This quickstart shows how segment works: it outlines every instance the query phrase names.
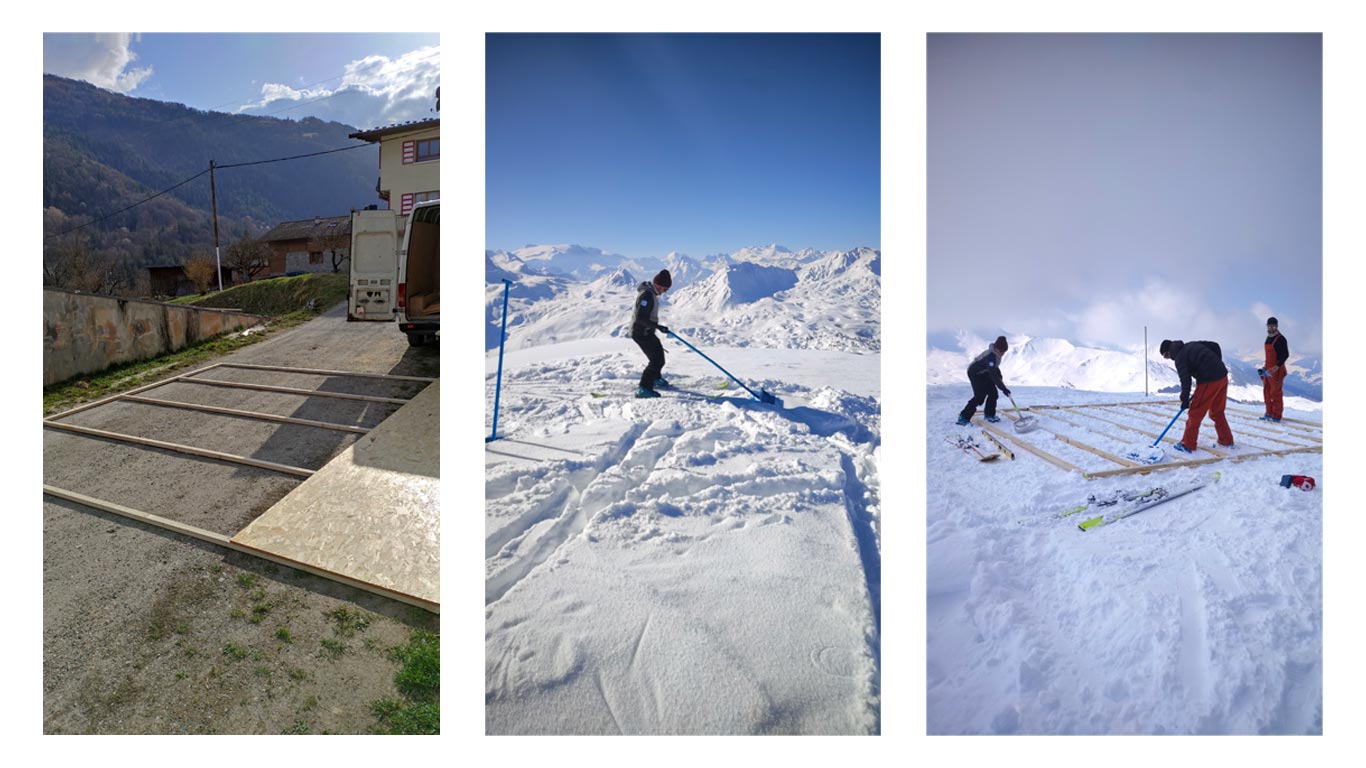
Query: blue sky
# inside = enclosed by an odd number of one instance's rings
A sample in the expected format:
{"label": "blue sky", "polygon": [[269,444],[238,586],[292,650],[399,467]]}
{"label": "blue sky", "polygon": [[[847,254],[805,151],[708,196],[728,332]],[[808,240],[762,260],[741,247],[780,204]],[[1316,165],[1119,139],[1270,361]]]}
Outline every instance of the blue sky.
{"label": "blue sky", "polygon": [[844,249],[880,245],[880,56],[878,35],[491,35],[486,40],[486,242],[489,249],[515,249],[529,244],[576,243],[634,257],[661,256],[675,250],[696,257],[774,242],[793,248]]}
{"label": "blue sky", "polygon": [[127,95],[179,103],[205,110],[296,119],[311,116],[366,128],[434,116],[434,90],[440,83],[439,35],[435,34],[175,33],[133,34],[46,33],[43,46],[44,72],[86,81]]}
{"label": "blue sky", "polygon": [[1322,156],[1321,39],[1315,35],[930,35],[928,46],[928,332],[988,328],[1119,347],[1141,345],[1143,324],[1152,338],[1215,339],[1227,349],[1261,348],[1266,316],[1277,315],[1294,353],[1318,354],[1322,346]]}

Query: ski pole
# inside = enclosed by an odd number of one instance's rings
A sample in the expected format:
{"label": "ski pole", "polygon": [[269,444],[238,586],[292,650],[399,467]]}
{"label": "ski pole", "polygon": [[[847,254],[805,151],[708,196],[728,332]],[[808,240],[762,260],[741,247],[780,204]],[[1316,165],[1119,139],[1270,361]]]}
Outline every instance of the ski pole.
{"label": "ski pole", "polygon": [[499,359],[495,393],[495,404],[491,432],[490,436],[486,438],[485,442],[491,442],[497,438],[497,425],[501,387],[501,377],[503,365],[504,348],[506,335],[507,310],[509,293],[512,282],[504,277],[503,282],[505,286],[502,316],[502,327],[500,341]]}
{"label": "ski pole", "polygon": [[756,393],[746,385],[709,357],[694,346],[682,338],[672,331],[668,331],[668,335],[674,338],[705,359],[720,370],[732,380],[738,384],[759,401],[767,403],[772,403],[776,402],[776,398],[771,394],[766,391],[762,391],[764,396]]}
{"label": "ski pole", "polygon": [[1180,415],[1184,412],[1185,408],[1181,407],[1171,421],[1150,447],[1156,447],[1170,429]]}

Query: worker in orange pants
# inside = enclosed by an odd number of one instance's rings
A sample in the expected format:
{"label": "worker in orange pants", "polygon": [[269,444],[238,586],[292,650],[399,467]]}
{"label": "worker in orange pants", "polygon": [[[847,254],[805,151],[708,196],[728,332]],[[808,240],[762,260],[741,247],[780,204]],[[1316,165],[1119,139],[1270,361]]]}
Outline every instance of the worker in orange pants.
{"label": "worker in orange pants", "polygon": [[1278,321],[1276,317],[1269,317],[1267,321],[1267,338],[1264,345],[1265,353],[1265,367],[1260,372],[1263,377],[1265,413],[1260,419],[1269,421],[1280,422],[1283,411],[1282,388],[1287,372],[1285,366],[1288,356],[1288,344],[1285,337],[1278,332]]}
{"label": "worker in orange pants", "polygon": [[[1201,424],[1207,413],[1215,425],[1218,442],[1222,447],[1233,447],[1234,439],[1225,415],[1228,385],[1228,372],[1223,362],[1219,345],[1211,341],[1197,341],[1186,343],[1179,340],[1164,340],[1160,347],[1160,355],[1174,361],[1181,381],[1181,407],[1190,409],[1182,440],[1174,446],[1178,452],[1193,453],[1198,447],[1198,435]],[[1194,398],[1190,393],[1192,377],[1196,383]]]}

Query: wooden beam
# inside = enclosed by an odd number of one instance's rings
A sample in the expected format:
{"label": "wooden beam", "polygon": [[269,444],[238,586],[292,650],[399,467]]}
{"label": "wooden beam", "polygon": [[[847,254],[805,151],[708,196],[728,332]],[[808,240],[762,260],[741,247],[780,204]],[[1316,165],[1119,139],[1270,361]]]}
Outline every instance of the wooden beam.
{"label": "wooden beam", "polygon": [[270,470],[305,477],[312,476],[316,471],[261,460],[173,443],[63,423],[44,421],[44,427],[102,438],[148,446],[176,452]]}
{"label": "wooden beam", "polygon": [[[1099,416],[1091,414],[1077,414],[1111,424],[1127,430],[1142,434],[1146,437],[1151,435],[1147,432],[1134,427]],[[1217,457],[1227,457],[1227,453],[1217,449],[1205,447],[1198,447],[1196,450],[1205,451]],[[1170,437],[1163,437],[1161,441],[1174,445],[1179,441],[1174,438]]]}
{"label": "wooden beam", "polygon": [[1132,467],[1139,466],[1140,462],[1129,460],[1088,445],[1076,440],[1057,433],[1053,433],[1055,438],[1075,447],[1106,459],[1122,466]]}
{"label": "wooden beam", "polygon": [[44,484],[43,490],[45,494],[77,503],[95,509],[168,530],[235,551],[286,566],[427,610],[433,613],[439,613],[439,604],[431,601],[397,592],[374,584],[354,579],[231,541],[230,537],[156,515]]}
{"label": "wooden beam", "polygon": [[274,392],[307,396],[326,397],[360,401],[399,404],[407,403],[410,399],[372,396],[330,392],[297,388],[276,386],[249,384],[210,379],[186,378],[182,382],[224,387]]}
{"label": "wooden beam", "polygon": [[1139,405],[1170,402],[1172,404],[1179,404],[1178,400],[1163,401],[1149,401],[1109,403],[1061,405],[1035,405],[1030,407],[1035,410],[1062,409],[1080,409],[1098,407],[1111,407],[1131,405]]}
{"label": "wooden beam", "polygon": [[1081,469],[1028,443],[999,429],[979,418],[974,418],[974,422],[988,431],[998,436],[1008,440],[1025,450],[1067,471],[1076,471],[1085,474]]}
{"label": "wooden beam", "polygon": [[1304,453],[1322,453],[1322,447],[1303,447],[1305,448],[1258,452],[1231,456],[1227,458],[1196,459],[1177,462],[1169,462],[1138,467],[1103,471],[1086,474],[1087,479],[1135,474],[1145,474],[1149,472],[1192,466],[1203,465],[1225,460],[1236,462],[1257,458]]}
{"label": "wooden beam", "polygon": [[84,411],[129,395],[135,394],[178,381],[183,380],[195,375],[218,368],[219,364],[214,364],[193,371],[151,383],[117,394],[84,404],[60,413],[47,417],[44,421],[51,421],[63,418]]}
{"label": "wooden beam", "polygon": [[1285,436],[1322,442],[1322,437],[1314,433],[1314,428],[1292,424],[1287,424],[1283,421],[1279,423],[1263,421],[1259,418],[1231,411],[1226,411],[1239,419],[1240,423],[1245,422],[1260,429],[1269,430],[1279,429],[1284,430],[1278,433]]}
{"label": "wooden beam", "polygon": [[289,417],[284,416],[176,401],[162,400],[131,395],[124,395],[120,399],[131,402],[206,412],[246,418],[342,431],[360,434],[369,433],[369,428]]}
{"label": "wooden beam", "polygon": [[437,378],[400,375],[314,369],[260,365],[241,363],[220,363],[221,367],[287,372],[325,376],[339,376],[369,378],[388,380],[423,382],[430,383],[436,381]]}

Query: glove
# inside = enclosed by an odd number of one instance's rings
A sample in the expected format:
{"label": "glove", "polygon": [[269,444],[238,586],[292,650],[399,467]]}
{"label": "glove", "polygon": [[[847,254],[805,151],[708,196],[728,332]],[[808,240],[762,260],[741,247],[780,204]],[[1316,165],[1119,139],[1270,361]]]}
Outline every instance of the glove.
{"label": "glove", "polygon": [[1269,375],[1265,368],[1258,368],[1257,371],[1260,377],[1264,379],[1268,379]]}
{"label": "glove", "polygon": [[1189,409],[1189,400],[1181,400],[1181,410],[1183,411]]}
{"label": "glove", "polygon": [[666,334],[671,333],[670,329],[666,326],[660,325],[656,325],[656,329]]}
{"label": "glove", "polygon": [[1002,392],[1008,397],[1012,396],[1011,395],[1011,391],[1007,388],[1002,387]]}

